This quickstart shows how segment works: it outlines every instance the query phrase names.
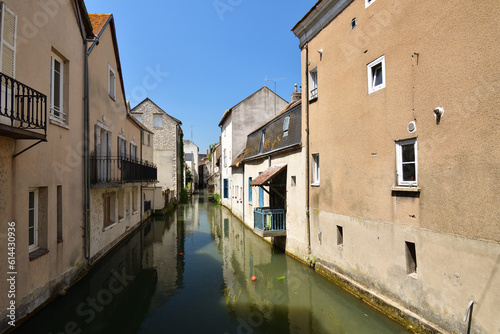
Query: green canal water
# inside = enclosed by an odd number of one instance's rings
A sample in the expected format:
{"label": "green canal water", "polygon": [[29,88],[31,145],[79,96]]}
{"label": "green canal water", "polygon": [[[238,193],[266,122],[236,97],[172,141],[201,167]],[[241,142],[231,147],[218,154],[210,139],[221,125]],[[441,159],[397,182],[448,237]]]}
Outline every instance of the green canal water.
{"label": "green canal water", "polygon": [[[361,302],[312,270],[264,241],[247,228],[227,210],[208,202],[204,196],[195,196],[190,204],[181,206],[169,216],[153,218],[117,247],[94,267],[91,272],[69,290],[65,296],[56,299],[18,327],[14,333],[218,333],[407,333],[405,329]],[[252,275],[258,277],[255,282],[251,280]]]}

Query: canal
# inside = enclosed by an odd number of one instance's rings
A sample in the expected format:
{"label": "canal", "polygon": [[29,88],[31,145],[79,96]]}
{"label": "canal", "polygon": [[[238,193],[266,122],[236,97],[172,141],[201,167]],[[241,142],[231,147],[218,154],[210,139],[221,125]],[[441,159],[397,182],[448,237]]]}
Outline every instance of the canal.
{"label": "canal", "polygon": [[[202,333],[407,333],[405,329],[358,300],[312,270],[264,241],[247,228],[226,209],[208,202],[205,196],[195,196],[189,205],[182,205],[170,215],[151,219],[97,264],[83,279],[20,326],[15,333]],[[252,276],[258,277],[256,281],[251,280]]]}

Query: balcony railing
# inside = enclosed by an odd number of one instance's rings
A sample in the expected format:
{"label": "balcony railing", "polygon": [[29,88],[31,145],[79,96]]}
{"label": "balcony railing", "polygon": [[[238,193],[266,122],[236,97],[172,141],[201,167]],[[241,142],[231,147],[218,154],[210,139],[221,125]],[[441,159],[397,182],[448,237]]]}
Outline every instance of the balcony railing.
{"label": "balcony railing", "polygon": [[[19,139],[46,139],[47,121],[47,96],[0,72],[0,133],[6,135]],[[31,130],[43,130],[35,132]]]}
{"label": "balcony railing", "polygon": [[267,207],[259,207],[254,209],[254,231],[260,235],[264,237],[277,236],[286,236],[286,214],[284,209],[274,209]]}
{"label": "balcony railing", "polygon": [[157,169],[155,165],[147,163],[141,163],[137,161],[121,157],[101,157],[91,156],[90,160],[91,178],[91,183],[95,185],[106,184],[144,182],[152,182],[157,181]]}

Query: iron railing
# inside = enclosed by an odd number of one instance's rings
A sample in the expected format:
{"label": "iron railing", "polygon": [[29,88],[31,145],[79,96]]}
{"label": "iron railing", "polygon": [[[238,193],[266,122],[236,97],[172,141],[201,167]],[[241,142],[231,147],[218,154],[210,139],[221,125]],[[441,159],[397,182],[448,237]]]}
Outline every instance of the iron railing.
{"label": "iron railing", "polygon": [[254,209],[254,228],[264,232],[286,231],[286,217],[284,209],[274,209],[267,207],[258,207]]}
{"label": "iron railing", "polygon": [[142,163],[138,161],[122,157],[111,157],[107,156],[101,157],[96,157],[95,155],[90,157],[91,177],[91,184],[121,183],[146,182],[152,182],[157,181],[157,169],[155,165],[147,163]]}
{"label": "iron railing", "polygon": [[47,124],[47,96],[16,80],[0,72],[0,123],[21,129],[30,130],[43,130],[46,136]]}

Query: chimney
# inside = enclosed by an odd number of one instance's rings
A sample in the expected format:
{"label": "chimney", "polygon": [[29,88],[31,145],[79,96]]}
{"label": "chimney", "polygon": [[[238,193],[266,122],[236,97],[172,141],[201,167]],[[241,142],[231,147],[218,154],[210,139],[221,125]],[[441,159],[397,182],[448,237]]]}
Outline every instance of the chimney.
{"label": "chimney", "polygon": [[298,92],[297,89],[297,84],[295,84],[295,90],[291,95],[291,103],[293,103],[297,101],[301,100],[301,92]]}

